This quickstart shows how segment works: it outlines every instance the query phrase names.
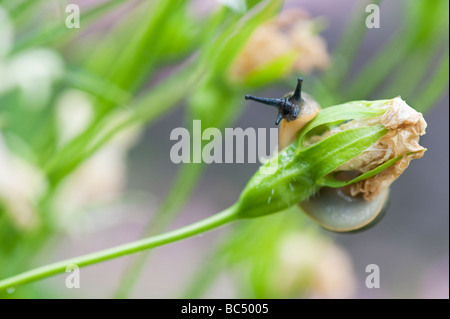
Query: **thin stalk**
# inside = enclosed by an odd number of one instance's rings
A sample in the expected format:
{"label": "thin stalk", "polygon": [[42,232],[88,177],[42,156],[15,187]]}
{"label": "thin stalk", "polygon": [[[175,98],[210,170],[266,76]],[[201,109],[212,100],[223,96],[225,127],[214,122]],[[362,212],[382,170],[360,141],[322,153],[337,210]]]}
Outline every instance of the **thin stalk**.
{"label": "thin stalk", "polygon": [[[169,193],[165,198],[162,204],[155,214],[155,216],[146,226],[140,237],[144,238],[153,234],[165,231],[176,217],[181,208],[189,198],[194,189],[199,177],[203,171],[203,165],[191,164],[182,166]],[[127,268],[121,279],[120,284],[114,298],[127,298],[131,293],[148,259],[150,252],[146,252],[136,257]]]}
{"label": "thin stalk", "polygon": [[126,255],[161,246],[203,233],[231,222],[238,219],[239,206],[236,204],[215,215],[179,229],[133,242],[79,257],[69,259],[37,268],[9,278],[0,281],[0,291],[19,285],[36,281],[61,273],[65,272],[68,265],[75,265],[81,268],[90,265],[109,260],[121,257]]}

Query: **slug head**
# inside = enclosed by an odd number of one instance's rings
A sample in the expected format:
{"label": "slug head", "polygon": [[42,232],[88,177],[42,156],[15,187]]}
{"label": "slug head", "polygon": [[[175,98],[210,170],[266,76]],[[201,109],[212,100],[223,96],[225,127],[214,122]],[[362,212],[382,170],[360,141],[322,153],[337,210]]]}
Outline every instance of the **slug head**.
{"label": "slug head", "polygon": [[302,97],[301,90],[303,79],[299,77],[298,81],[297,86],[293,94],[289,94],[282,98],[268,98],[258,97],[250,95],[246,95],[245,98],[247,100],[252,100],[264,104],[276,107],[278,108],[278,115],[274,124],[278,125],[283,118],[288,122],[295,120],[298,116],[303,106],[304,102]]}

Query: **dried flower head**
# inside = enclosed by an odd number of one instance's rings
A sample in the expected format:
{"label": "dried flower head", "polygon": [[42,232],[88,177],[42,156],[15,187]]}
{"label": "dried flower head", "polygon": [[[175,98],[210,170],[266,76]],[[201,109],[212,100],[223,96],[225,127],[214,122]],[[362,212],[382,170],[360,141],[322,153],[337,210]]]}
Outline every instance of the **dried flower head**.
{"label": "dried flower head", "polygon": [[[427,125],[421,113],[416,111],[405,103],[399,96],[385,103],[387,110],[381,117],[376,119],[374,124],[382,124],[385,128],[390,129],[388,133],[369,149],[340,167],[341,170],[357,170],[362,173],[366,172],[396,157],[401,156],[401,159],[391,166],[380,173],[366,180],[353,184],[350,189],[351,196],[362,194],[366,200],[371,200],[383,190],[390,186],[394,180],[398,178],[408,166],[411,160],[421,158],[427,149],[418,144],[420,136],[424,135]],[[347,125],[352,125],[351,122]]]}
{"label": "dried flower head", "polygon": [[391,185],[403,172],[408,167],[410,160],[422,157],[426,149],[419,144],[419,140],[420,136],[424,135],[427,125],[421,113],[417,112],[399,97],[390,100],[382,101],[382,103],[374,103],[370,108],[384,111],[380,115],[363,119],[359,119],[351,120],[331,129],[320,135],[315,135],[305,140],[305,145],[311,145],[339,132],[367,126],[381,125],[389,131],[373,145],[357,156],[338,167],[334,172],[347,171],[356,171],[360,173],[365,173],[370,171],[391,160],[398,159],[394,164],[383,170],[374,176],[350,185],[348,189],[349,193],[353,196],[362,195],[366,200],[370,200],[374,198]]}

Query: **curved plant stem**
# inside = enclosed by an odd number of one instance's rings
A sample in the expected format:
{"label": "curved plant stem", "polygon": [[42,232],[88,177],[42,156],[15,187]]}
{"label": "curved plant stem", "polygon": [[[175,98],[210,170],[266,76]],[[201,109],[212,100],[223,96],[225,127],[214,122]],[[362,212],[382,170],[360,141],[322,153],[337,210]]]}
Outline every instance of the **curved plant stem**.
{"label": "curved plant stem", "polygon": [[[205,166],[201,164],[183,164],[180,168],[173,184],[170,190],[152,219],[148,223],[141,235],[141,239],[154,234],[164,232],[178,215],[183,207],[189,199],[200,177],[204,170]],[[134,259],[126,269],[123,275],[119,286],[115,294],[115,298],[127,298],[131,293],[148,259],[150,252],[141,254]],[[227,111],[220,116],[220,120],[215,121],[208,124],[209,126],[223,129],[235,122],[242,112],[242,103],[237,101],[230,102]],[[231,94],[236,97],[242,97],[241,92],[235,89]],[[188,123],[192,121],[189,116]],[[224,90],[223,85],[220,89]]]}
{"label": "curved plant stem", "polygon": [[[143,238],[153,234],[163,232],[177,216],[182,206],[186,203],[195,187],[199,177],[203,170],[203,165],[198,164],[185,164],[180,168],[175,181],[169,193],[164,200],[162,204],[155,214],[154,218],[147,224],[140,237]],[[138,255],[127,268],[121,279],[118,289],[115,295],[116,298],[127,298],[135,285],[143,269],[150,254],[150,252]]]}
{"label": "curved plant stem", "polygon": [[221,212],[208,218],[182,228],[162,234],[154,236],[148,238],[90,254],[66,260],[40,267],[0,281],[0,291],[11,287],[35,281],[65,272],[68,265],[75,265],[81,268],[82,267],[117,258],[126,255],[161,246],[180,240],[205,232],[236,220],[238,217],[239,206],[235,204]]}

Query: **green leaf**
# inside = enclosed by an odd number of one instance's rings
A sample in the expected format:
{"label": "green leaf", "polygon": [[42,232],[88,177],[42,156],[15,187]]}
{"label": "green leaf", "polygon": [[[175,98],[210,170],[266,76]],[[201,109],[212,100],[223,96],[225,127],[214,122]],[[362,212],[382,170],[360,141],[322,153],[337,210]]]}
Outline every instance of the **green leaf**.
{"label": "green leaf", "polygon": [[72,69],[67,72],[65,76],[65,81],[68,86],[82,90],[95,96],[109,101],[121,106],[123,106],[133,97],[130,93],[122,89],[107,79],[101,78],[84,70],[78,69]]}

